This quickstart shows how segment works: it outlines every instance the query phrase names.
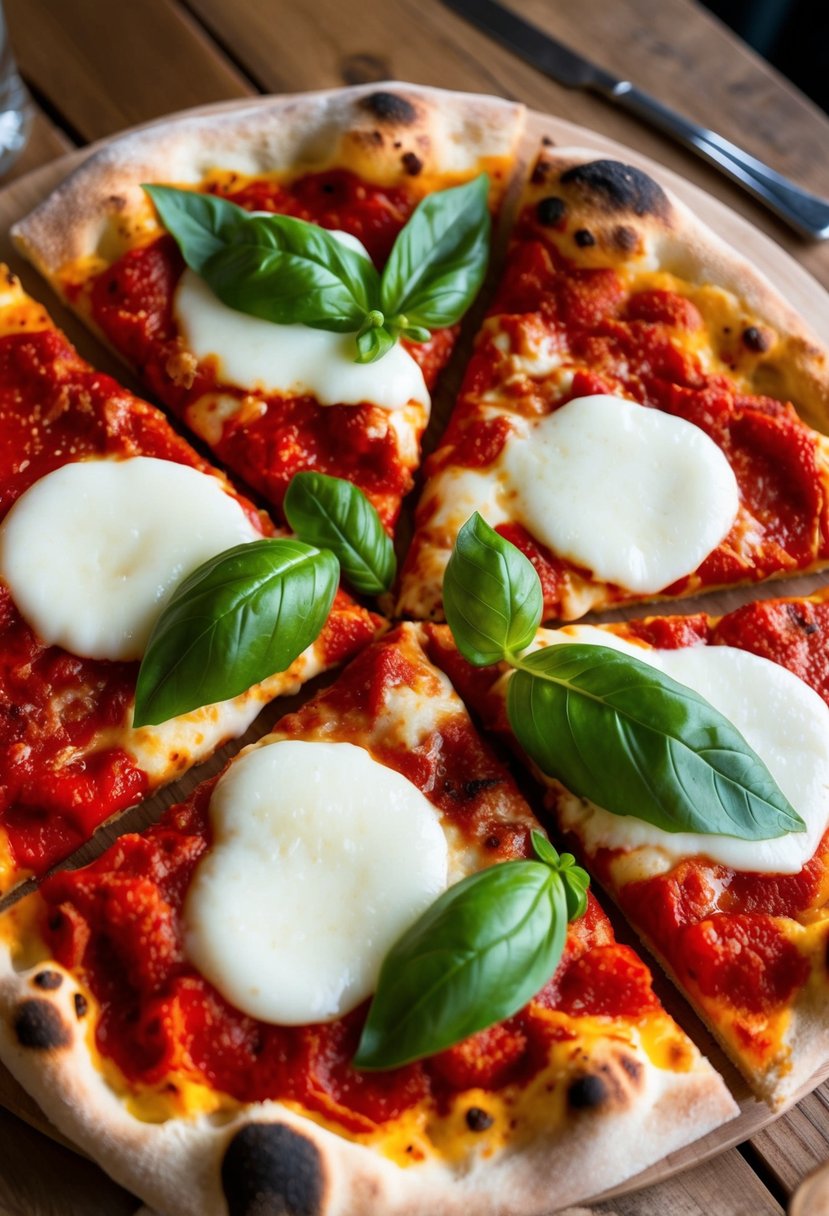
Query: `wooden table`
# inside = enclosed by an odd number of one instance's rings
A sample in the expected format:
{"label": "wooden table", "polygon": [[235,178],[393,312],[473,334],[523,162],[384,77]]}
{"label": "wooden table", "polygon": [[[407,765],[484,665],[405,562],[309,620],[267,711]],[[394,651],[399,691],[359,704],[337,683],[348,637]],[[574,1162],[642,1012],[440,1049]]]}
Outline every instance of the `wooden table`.
{"label": "wooden table", "polygon": [[[174,110],[223,99],[395,78],[511,97],[599,131],[663,162],[732,206],[773,237],[829,288],[829,245],[806,245],[702,162],[597,99],[556,86],[471,29],[434,0],[305,0],[71,0],[4,0],[12,44],[38,105],[32,140],[11,176],[18,176],[75,147]],[[812,190],[829,196],[829,120],[691,0],[581,0],[571,6],[546,0],[522,0],[522,13],[613,71],[630,77],[665,101],[724,134]],[[750,1141],[651,1189],[594,1207],[592,1216],[778,1216],[802,1176],[829,1155],[829,1083]],[[0,1216],[133,1216],[141,1205],[95,1167],[0,1109]]]}

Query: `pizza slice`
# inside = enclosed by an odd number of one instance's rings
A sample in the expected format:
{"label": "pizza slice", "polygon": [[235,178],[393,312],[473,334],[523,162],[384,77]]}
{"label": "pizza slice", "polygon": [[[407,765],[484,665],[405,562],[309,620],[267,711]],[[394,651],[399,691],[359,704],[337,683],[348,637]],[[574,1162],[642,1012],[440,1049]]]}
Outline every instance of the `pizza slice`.
{"label": "pizza slice", "polygon": [[527,554],[543,579],[545,620],[568,619],[621,604],[682,597],[709,590],[822,568],[829,557],[827,514],[829,443],[825,435],[829,389],[826,352],[768,281],[641,169],[586,154],[543,146],[527,184],[498,290],[481,329],[448,430],[426,466],[428,479],[418,508],[415,537],[403,572],[400,610],[418,618],[441,616],[441,579],[458,530],[475,510]]}
{"label": "pizza slice", "polygon": [[[533,768],[547,786],[547,804],[564,838],[608,892],[712,1030],[757,1092],[774,1106],[789,1104],[829,1058],[827,951],[829,939],[829,591],[812,597],[755,602],[717,618],[703,615],[654,617],[602,626],[573,625],[538,632],[533,649],[577,643],[607,647],[650,664],[701,695],[728,717],[758,754],[804,822],[804,830],[762,839],[665,829],[630,815],[613,814]],[[473,668],[458,654],[447,626],[431,626],[428,651],[492,730],[513,738],[505,702],[511,675],[497,667]],[[598,767],[608,763],[599,738],[587,761]]]}
{"label": "pizza slice", "polygon": [[0,890],[4,892],[30,874],[40,875],[90,837],[97,826],[181,774],[228,739],[243,733],[265,703],[283,693],[295,692],[308,678],[352,655],[376,634],[381,620],[340,591],[321,635],[287,670],[220,704],[212,704],[156,726],[131,727],[136,678],[149,631],[165,600],[182,577],[220,551],[273,534],[272,523],[175,433],[160,411],[137,398],[83,361],[41,306],[25,295],[17,280],[3,267],[0,271],[0,747]]}
{"label": "pizza slice", "polygon": [[[143,834],[124,836],[86,869],[56,874],[4,915],[0,1001],[0,1056],[58,1127],[145,1201],[181,1216],[239,1216],[271,1209],[313,1216],[382,1216],[467,1212],[539,1214],[614,1184],[733,1116],[736,1108],[723,1083],[659,1003],[646,966],[614,933],[591,894],[568,926],[559,966],[537,994],[510,1017],[394,1068],[358,1069],[353,1062],[383,956],[401,932],[469,874],[523,875],[539,825],[500,758],[476,733],[452,684],[425,658],[418,626],[403,625],[362,652],[340,677]],[[419,1033],[429,1035],[448,1009],[417,991]],[[503,905],[465,909],[465,927],[487,922]],[[447,941],[427,935],[426,946],[449,958]],[[487,961],[479,956],[470,1001]]]}
{"label": "pizza slice", "polygon": [[[419,202],[488,173],[490,206],[495,211],[506,188],[523,122],[523,107],[500,100],[395,84],[263,100],[254,106],[169,121],[111,142],[95,154],[13,231],[19,247],[83,319],[140,374],[149,390],[211,447],[219,459],[278,508],[293,474],[307,468],[350,479],[363,489],[391,528],[419,463],[419,441],[429,417],[431,393],[458,334],[426,302],[429,259],[446,255],[455,238],[466,242],[458,257],[474,252],[482,274],[486,245],[463,237],[458,214],[438,223],[431,216],[416,246],[396,263],[401,270],[393,311],[403,312],[400,341],[361,353],[383,357],[360,362],[348,310],[362,304],[368,331],[380,315],[365,294],[358,254],[381,270]],[[224,232],[225,217],[211,214],[186,261],[142,186],[148,183],[183,188],[217,206],[229,202],[265,218],[260,251],[237,265],[238,243],[218,272],[225,289],[220,298],[195,269],[195,250]],[[326,264],[297,279],[297,229],[264,232],[275,213],[321,226],[336,233],[341,251],[314,249]],[[272,325],[274,298],[288,293],[287,318],[303,323]],[[308,301],[320,294],[331,315],[306,325]],[[452,295],[442,278],[438,286],[444,302]],[[289,257],[271,248],[289,240]],[[239,311],[241,296],[254,313]],[[452,274],[462,269],[451,253]],[[189,235],[192,215],[182,225]]]}

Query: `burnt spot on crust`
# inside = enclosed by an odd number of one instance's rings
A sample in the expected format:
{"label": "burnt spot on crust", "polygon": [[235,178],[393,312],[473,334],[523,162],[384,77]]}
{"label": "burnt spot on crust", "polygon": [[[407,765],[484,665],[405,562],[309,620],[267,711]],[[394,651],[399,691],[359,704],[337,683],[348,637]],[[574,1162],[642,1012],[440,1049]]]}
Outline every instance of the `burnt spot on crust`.
{"label": "burnt spot on crust", "polygon": [[47,1000],[36,998],[21,1001],[15,1012],[13,1023],[15,1034],[21,1046],[38,1050],[49,1050],[68,1046],[71,1041],[71,1035],[58,1010]]}
{"label": "burnt spot on crust", "polygon": [[670,213],[670,203],[661,186],[640,169],[617,161],[604,159],[574,166],[563,173],[560,179],[562,184],[579,186],[587,194],[594,196],[606,212],[631,211],[638,216],[652,215],[664,220]]}
{"label": "burnt spot on crust", "polygon": [[361,105],[372,113],[379,121],[408,126],[413,124],[417,118],[417,111],[410,101],[399,95],[383,91],[378,91],[368,95],[361,100]]}
{"label": "burnt spot on crust", "polygon": [[819,625],[813,620],[808,620],[803,611],[795,604],[790,603],[785,605],[787,614],[796,628],[808,636],[813,634],[819,631]]}
{"label": "burnt spot on crust", "polygon": [[594,246],[596,242],[594,235],[587,229],[582,228],[577,230],[574,234],[574,239],[577,246],[583,248]]}
{"label": "burnt spot on crust", "polygon": [[57,990],[61,985],[63,981],[63,977],[60,972],[50,969],[44,969],[36,974],[33,978],[33,984],[37,987],[43,990],[52,991]]}
{"label": "burnt spot on crust", "polygon": [[531,184],[542,184],[547,178],[551,169],[550,163],[541,156],[536,161],[530,177]]}
{"label": "burnt spot on crust", "polygon": [[304,1136],[281,1124],[253,1122],[246,1125],[231,1140],[225,1152],[221,1169],[222,1188],[227,1202],[229,1216],[322,1216],[325,1186],[322,1163],[316,1146]]}
{"label": "burnt spot on crust", "polygon": [[466,1113],[466,1121],[467,1125],[471,1131],[478,1133],[488,1130],[492,1126],[494,1121],[493,1116],[482,1108],[475,1106],[471,1106]]}
{"label": "burnt spot on crust", "polygon": [[613,232],[613,242],[616,247],[625,252],[632,252],[637,248],[639,239],[635,229],[626,225],[618,225]]}
{"label": "burnt spot on crust", "polygon": [[574,1110],[594,1110],[601,1106],[607,1101],[609,1094],[608,1088],[603,1078],[597,1074],[586,1074],[576,1078],[570,1085],[567,1094],[569,1107]]}
{"label": "burnt spot on crust", "polygon": [[742,341],[745,347],[755,353],[766,353],[771,347],[773,339],[769,331],[753,325],[745,328],[742,334]]}
{"label": "burnt spot on crust", "polygon": [[403,167],[406,173],[412,176],[416,176],[422,171],[423,163],[421,159],[412,151],[408,151],[401,156]]}
{"label": "burnt spot on crust", "polygon": [[541,225],[550,227],[558,225],[564,218],[566,211],[566,204],[562,198],[554,196],[548,196],[540,200],[536,207],[536,218]]}
{"label": "burnt spot on crust", "polygon": [[635,1057],[622,1053],[620,1057],[620,1064],[624,1070],[634,1083],[638,1083],[642,1077],[643,1069],[642,1065]]}
{"label": "burnt spot on crust", "polygon": [[80,1020],[86,1016],[89,1007],[86,997],[80,993],[74,993],[74,1006],[76,1017]]}

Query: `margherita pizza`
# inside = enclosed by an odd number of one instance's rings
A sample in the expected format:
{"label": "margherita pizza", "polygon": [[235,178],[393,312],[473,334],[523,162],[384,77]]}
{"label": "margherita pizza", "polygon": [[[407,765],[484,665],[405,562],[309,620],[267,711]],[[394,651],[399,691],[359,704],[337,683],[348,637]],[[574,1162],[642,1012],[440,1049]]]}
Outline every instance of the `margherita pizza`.
{"label": "margherita pizza", "polygon": [[142,183],[163,183],[231,202],[260,216],[277,213],[323,225],[382,268],[417,203],[435,192],[489,174],[491,207],[497,207],[511,174],[514,150],[523,122],[523,107],[492,98],[466,96],[405,85],[275,98],[267,105],[167,123],[107,144],[13,231],[18,245],[85,321],[137,370],[150,390],[212,448],[218,458],[279,508],[293,474],[306,468],[350,479],[364,490],[390,528],[419,463],[419,441],[430,414],[430,394],[455,342],[457,327],[434,326],[415,343],[404,339],[375,362],[357,363],[353,335],[303,325],[277,326],[229,307],[212,293],[163,229]]}
{"label": "margherita pizza", "polygon": [[641,169],[545,146],[526,187],[499,288],[479,335],[449,427],[426,467],[428,479],[416,516],[416,533],[404,568],[400,611],[418,617],[440,615],[442,573],[459,529],[475,510],[531,558],[543,582],[546,619],[571,619],[618,604],[663,599],[820,568],[829,560],[829,443],[806,423],[826,428],[829,381],[826,354],[768,282]]}
{"label": "margherita pizza", "polygon": [[40,875],[88,839],[96,827],[186,771],[228,739],[244,733],[264,704],[353,654],[376,634],[380,621],[341,592],[320,638],[286,671],[221,704],[209,705],[157,726],[131,727],[138,664],[160,606],[183,576],[220,551],[273,533],[272,523],[178,436],[161,413],[87,365],[5,267],[0,274],[0,804],[0,891],[5,892],[29,874]]}
{"label": "margherita pizza", "polygon": [[[729,836],[666,831],[639,819],[615,815],[569,793],[559,782],[548,779],[547,804],[563,836],[607,890],[698,1011],[758,1093],[778,1105],[791,1098],[829,1056],[827,949],[829,942],[829,643],[829,592],[807,599],[782,599],[749,604],[720,618],[666,616],[602,626],[573,625],[539,632],[536,646],[583,643],[607,646],[645,661],[701,694],[726,715],[759,754],[805,822],[805,830],[769,839],[747,840]],[[510,734],[505,712],[506,679],[496,668],[472,669],[457,655],[446,626],[434,626],[430,652],[491,729]]]}
{"label": "margherita pizza", "polygon": [[619,944],[594,898],[570,925],[560,964],[544,987],[515,1015],[438,1052],[391,1070],[362,1071],[352,1064],[382,957],[398,935],[445,887],[482,868],[499,869],[531,856],[535,819],[503,764],[478,736],[449,680],[426,660],[416,626],[406,625],[363,652],[339,678],[141,836],[124,836],[90,867],[54,876],[5,915],[0,993],[0,1049],[3,1059],[67,1134],[142,1198],[176,1216],[276,1213],[328,1216],[429,1212],[546,1213],[619,1181],[731,1117],[736,1109],[722,1081],[656,1000],[647,968],[629,947]]}

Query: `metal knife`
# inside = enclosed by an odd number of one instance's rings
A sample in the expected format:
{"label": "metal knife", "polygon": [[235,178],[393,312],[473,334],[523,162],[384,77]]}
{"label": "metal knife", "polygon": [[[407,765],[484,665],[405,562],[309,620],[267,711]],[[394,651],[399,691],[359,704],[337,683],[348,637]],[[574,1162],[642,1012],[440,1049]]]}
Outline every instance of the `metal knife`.
{"label": "metal knife", "polygon": [[719,135],[685,118],[627,80],[620,79],[588,61],[494,0],[442,0],[446,6],[495,39],[550,78],[567,87],[587,89],[617,104],[644,121],[667,133],[717,167],[729,177],[739,183],[800,234],[816,240],[829,239],[829,202],[803,190],[753,156]]}

